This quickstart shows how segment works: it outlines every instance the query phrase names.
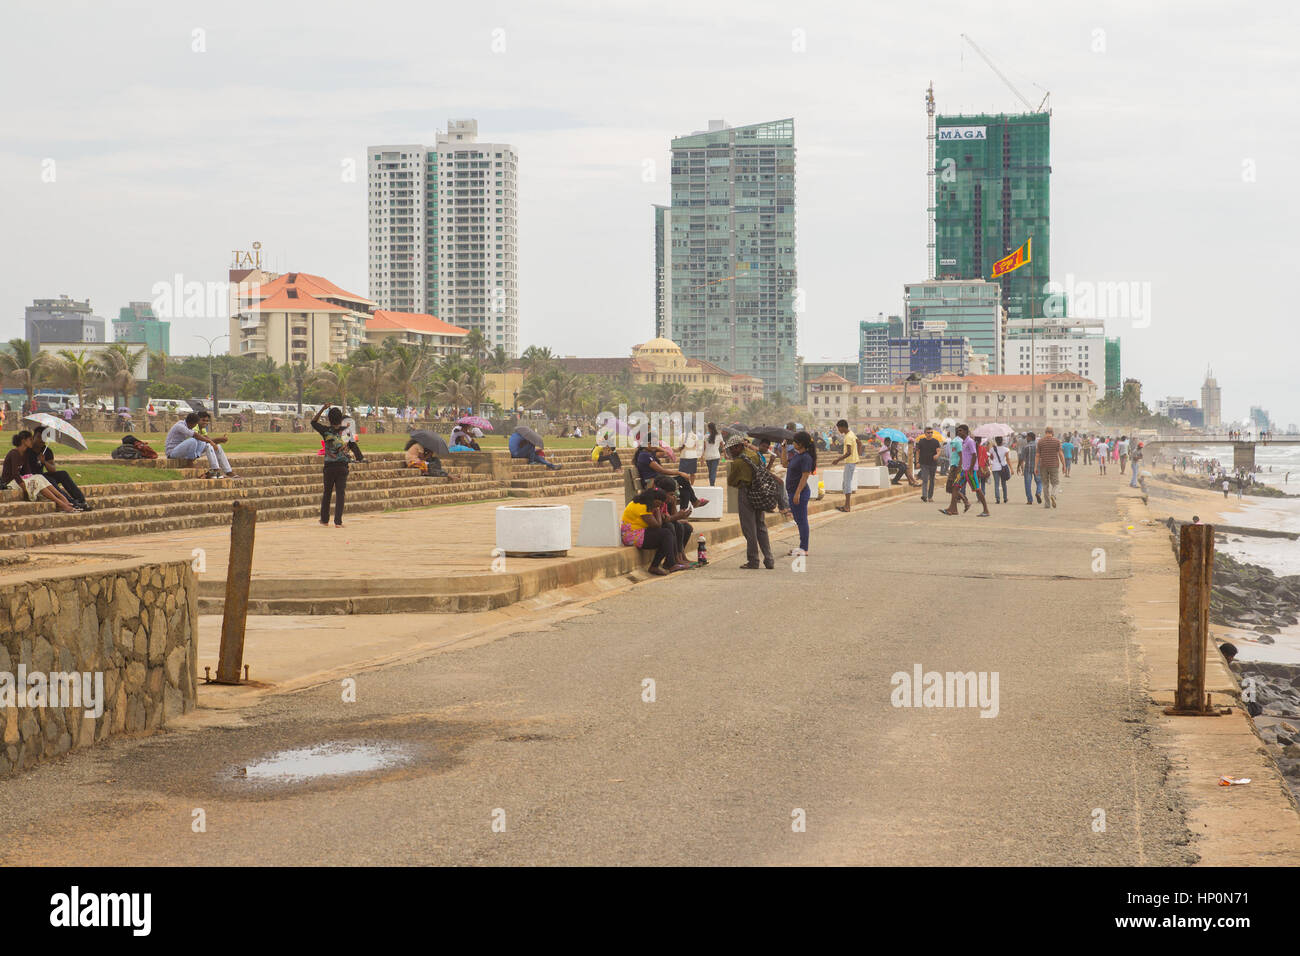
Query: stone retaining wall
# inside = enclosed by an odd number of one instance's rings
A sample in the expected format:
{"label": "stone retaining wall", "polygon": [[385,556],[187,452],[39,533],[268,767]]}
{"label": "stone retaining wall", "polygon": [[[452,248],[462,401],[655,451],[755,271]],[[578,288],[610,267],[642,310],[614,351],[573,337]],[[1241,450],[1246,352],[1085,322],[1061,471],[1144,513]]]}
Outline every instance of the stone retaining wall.
{"label": "stone retaining wall", "polygon": [[[8,576],[0,586],[0,708],[0,774],[29,767],[41,761],[116,735],[146,735],[163,727],[165,720],[195,707],[197,680],[197,581],[187,560],[152,563],[118,563],[91,570],[65,569],[20,580]],[[59,673],[91,675],[92,687],[102,678],[102,714],[88,715],[85,699],[80,706],[57,706],[51,697],[43,707],[34,687],[25,694],[17,682],[21,666],[28,675]],[[15,706],[20,698],[37,706]]]}

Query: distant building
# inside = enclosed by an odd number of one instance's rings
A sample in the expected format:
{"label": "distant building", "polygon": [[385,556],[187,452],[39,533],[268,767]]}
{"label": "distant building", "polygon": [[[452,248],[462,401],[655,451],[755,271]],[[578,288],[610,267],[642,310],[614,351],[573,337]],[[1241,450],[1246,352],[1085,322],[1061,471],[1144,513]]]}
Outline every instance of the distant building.
{"label": "distant building", "polygon": [[927,422],[950,418],[973,425],[997,422],[1019,429],[1053,426],[1059,435],[1062,431],[1087,427],[1089,409],[1095,404],[1098,390],[1097,384],[1073,372],[1063,372],[1045,376],[1014,375],[958,376],[938,376],[921,383],[924,398],[923,417]]}
{"label": "distant building", "polygon": [[1271,431],[1271,420],[1268,411],[1258,406],[1251,406],[1249,412],[1249,419],[1258,432]]}
{"label": "distant building", "polygon": [[672,266],[671,244],[672,240],[672,210],[670,206],[656,204],[653,208],[655,217],[654,240],[655,263],[654,270],[655,334],[656,338],[673,339],[671,270]]}
{"label": "distant building", "polygon": [[765,395],[765,384],[763,379],[753,375],[738,374],[731,377],[730,382],[732,401],[737,405],[743,407],[763,400]]}
{"label": "distant building", "polygon": [[151,304],[147,302],[132,302],[120,310],[119,316],[113,323],[113,337],[116,342],[136,343],[143,344],[152,352],[159,352],[165,355],[170,354],[170,322],[161,320],[155,315]]}
{"label": "distant building", "polygon": [[681,384],[691,391],[713,391],[718,400],[723,402],[733,399],[733,374],[709,362],[684,356],[681,348],[670,340],[657,338],[635,346],[630,356],[611,358],[592,358],[566,357],[555,359],[553,363],[571,374],[592,375],[615,378],[625,374],[633,385]]}
{"label": "distant building", "polygon": [[[934,276],[961,280],[990,278],[994,263],[1032,239],[1031,262],[1001,278],[1001,300],[1009,319],[1044,316],[1044,285],[1050,280],[1050,112],[1020,114],[936,115],[935,167],[932,172],[935,237]],[[976,341],[976,350],[988,354]]]}
{"label": "distant building", "polygon": [[381,309],[435,315],[456,326],[481,332],[490,348],[503,347],[511,359],[519,355],[518,324],[518,153],[511,144],[478,142],[477,120],[449,120],[446,132],[438,132],[433,146],[411,144],[368,147],[368,226],[370,294]]}
{"label": "distant building", "polygon": [[1204,427],[1209,428],[1217,428],[1222,424],[1221,411],[1221,391],[1211,369],[1207,369],[1206,377],[1201,389],[1201,407],[1203,411]]}
{"label": "distant building", "polygon": [[665,276],[671,287],[671,324],[673,336],[685,355],[729,369],[733,374],[762,377],[768,397],[780,392],[790,399],[799,394],[795,360],[798,353],[796,312],[797,260],[794,120],[785,119],[734,128],[722,120],[710,120],[707,129],[671,140],[671,215],[668,221],[670,264]]}
{"label": "distant building", "polygon": [[967,375],[967,339],[963,337],[935,336],[920,336],[889,339],[889,382],[895,382],[912,374],[919,375],[951,374],[958,375]]}
{"label": "distant building", "polygon": [[1006,331],[1006,317],[1001,298],[1001,289],[998,283],[975,279],[962,280],[937,280],[906,284],[905,289],[905,316],[909,335],[930,323],[933,328],[941,322],[947,336],[968,338],[973,351],[987,356],[994,373],[1003,372],[1003,348]]}
{"label": "distant building", "polygon": [[1005,347],[1006,365],[1003,371],[1009,374],[1052,374],[1063,371],[1073,371],[1091,380],[1100,387],[1105,388],[1107,343],[1103,320],[1061,319],[1009,320]]}
{"label": "distant building", "polygon": [[807,386],[809,382],[818,378],[828,372],[832,372],[855,384],[859,382],[860,362],[808,362],[799,360],[799,376],[800,380],[799,401],[807,402]]}
{"label": "distant building", "polygon": [[365,342],[366,322],[374,307],[373,302],[343,289],[323,277],[301,272],[292,272],[276,275],[255,270],[231,270],[233,309],[230,321],[230,354],[258,358],[271,358],[279,365],[304,362],[312,369],[326,363],[343,361]]}
{"label": "distant building", "polygon": [[1121,340],[1117,337],[1106,339],[1105,352],[1105,397],[1119,395],[1123,387],[1123,381],[1121,365]]}
{"label": "distant building", "polygon": [[1192,427],[1201,428],[1204,424],[1204,415],[1196,400],[1191,400],[1178,396],[1171,396],[1155,402],[1154,411],[1158,414],[1163,415],[1177,421],[1181,421]]}
{"label": "distant building", "polygon": [[431,315],[380,310],[375,310],[365,321],[365,342],[381,348],[387,340],[393,340],[394,344],[426,349],[429,354],[444,357],[463,355],[468,329],[451,325]]}
{"label": "distant building", "polygon": [[25,308],[25,337],[37,351],[43,341],[62,343],[107,343],[105,320],[93,315],[89,300],[78,301],[61,294],[58,298],[34,300],[34,304]]}
{"label": "distant building", "polygon": [[898,318],[892,316],[890,320],[863,321],[859,322],[859,371],[856,379],[857,383],[865,385],[889,383],[889,344],[892,318]]}

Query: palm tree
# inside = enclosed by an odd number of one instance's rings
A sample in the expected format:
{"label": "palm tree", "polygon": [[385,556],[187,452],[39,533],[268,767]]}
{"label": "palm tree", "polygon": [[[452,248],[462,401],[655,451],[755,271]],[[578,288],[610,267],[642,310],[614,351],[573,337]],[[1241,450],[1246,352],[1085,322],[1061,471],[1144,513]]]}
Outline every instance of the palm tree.
{"label": "palm tree", "polygon": [[471,329],[464,339],[464,346],[466,357],[474,361],[478,360],[489,354],[488,343],[482,331],[477,329]]}
{"label": "palm tree", "polygon": [[392,348],[387,368],[388,379],[400,395],[404,405],[412,404],[420,391],[419,383],[429,371],[428,359],[416,349],[403,345]]}
{"label": "palm tree", "polygon": [[462,373],[454,377],[448,378],[434,394],[436,400],[442,405],[454,408],[456,413],[477,406],[481,400],[482,389],[472,381],[468,374]]}
{"label": "palm tree", "polygon": [[320,382],[326,385],[336,398],[344,413],[347,414],[348,406],[349,381],[352,371],[351,366],[345,361],[335,363],[324,363],[307,377],[309,383]]}
{"label": "palm tree", "polygon": [[70,387],[74,389],[77,395],[78,407],[84,409],[84,397],[88,387],[101,377],[93,358],[88,358],[85,350],[75,351],[68,349],[59,351],[60,362],[58,372],[63,381]]}
{"label": "palm tree", "polygon": [[114,342],[100,351],[96,359],[96,366],[105,383],[112,391],[115,403],[121,397],[121,406],[127,406],[131,395],[138,387],[136,371],[141,361],[147,354],[147,349],[143,348],[133,353],[126,344]]}
{"label": "palm tree", "polygon": [[167,352],[160,350],[148,352],[148,363],[150,371],[150,380],[157,382],[161,382],[166,378],[168,370],[170,357]]}
{"label": "palm tree", "polygon": [[521,363],[526,377],[538,374],[551,364],[555,357],[549,347],[530,346],[522,352]]}
{"label": "palm tree", "polygon": [[31,342],[16,337],[8,342],[12,352],[0,353],[0,374],[12,383],[26,390],[29,406],[33,400],[38,383],[43,373],[47,372],[51,365],[51,359],[47,354],[32,350]]}
{"label": "palm tree", "polygon": [[565,373],[558,368],[551,368],[543,375],[536,375],[526,380],[520,392],[520,402],[530,407],[541,408],[549,418],[557,418],[574,409],[577,403],[580,386],[577,376]]}
{"label": "palm tree", "polygon": [[388,383],[389,377],[386,363],[381,359],[377,358],[354,367],[351,378],[359,392],[364,396],[370,399],[369,406],[371,415],[377,415],[381,390]]}
{"label": "palm tree", "polygon": [[293,384],[297,403],[297,411],[300,418],[303,413],[303,391],[311,375],[311,371],[305,361],[300,361],[289,365],[283,366],[281,371],[287,382]]}

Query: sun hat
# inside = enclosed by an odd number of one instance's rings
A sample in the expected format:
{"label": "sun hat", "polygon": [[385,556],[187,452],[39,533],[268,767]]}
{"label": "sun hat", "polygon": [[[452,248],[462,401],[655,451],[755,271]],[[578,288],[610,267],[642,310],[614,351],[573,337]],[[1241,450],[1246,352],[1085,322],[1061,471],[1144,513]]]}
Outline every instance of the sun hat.
{"label": "sun hat", "polygon": [[743,446],[747,440],[745,435],[738,433],[733,433],[725,439],[724,446],[729,449],[734,447]]}

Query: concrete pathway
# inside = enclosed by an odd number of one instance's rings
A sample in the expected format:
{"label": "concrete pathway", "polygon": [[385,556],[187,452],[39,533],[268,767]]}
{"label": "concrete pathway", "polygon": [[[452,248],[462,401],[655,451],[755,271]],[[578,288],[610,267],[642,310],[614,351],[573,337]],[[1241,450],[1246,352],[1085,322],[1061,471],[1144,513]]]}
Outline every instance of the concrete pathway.
{"label": "concrete pathway", "polygon": [[[318,686],[227,711],[209,707],[162,737],[111,744],[0,783],[0,863],[87,862],[90,847],[96,864],[401,863],[567,863],[1187,864],[1197,859],[1184,784],[1172,783],[1169,754],[1158,741],[1125,600],[1133,569],[1119,482],[1082,474],[1067,483],[1058,509],[995,504],[992,518],[946,517],[914,498],[818,522],[805,571],[783,558],[775,571],[739,571],[739,556],[720,553],[711,569],[638,584],[591,603],[546,609],[412,660],[355,673],[355,703],[336,670]],[[390,748],[400,761],[366,774],[272,782],[242,771],[287,748],[362,745]],[[996,716],[980,717],[980,707],[895,707],[897,677],[923,671],[997,674]],[[389,617],[346,619],[361,647],[391,625]],[[446,616],[428,616],[429,640],[438,640]],[[195,809],[205,811],[206,833],[192,832]],[[1106,570],[1093,570],[1098,547],[1107,550]]]}

